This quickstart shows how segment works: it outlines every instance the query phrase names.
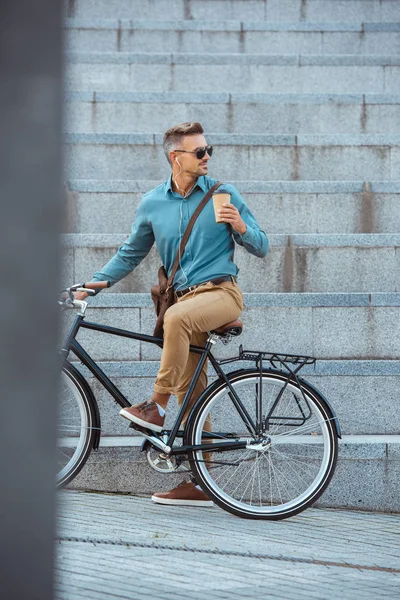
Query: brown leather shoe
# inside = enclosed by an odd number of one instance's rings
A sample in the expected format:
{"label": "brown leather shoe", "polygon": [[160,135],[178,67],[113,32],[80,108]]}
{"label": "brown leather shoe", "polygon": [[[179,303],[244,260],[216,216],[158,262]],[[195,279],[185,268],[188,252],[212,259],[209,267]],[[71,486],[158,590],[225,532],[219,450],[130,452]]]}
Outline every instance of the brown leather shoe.
{"label": "brown leather shoe", "polygon": [[159,432],[162,431],[164,425],[165,417],[160,415],[156,403],[150,399],[128,408],[123,408],[120,412],[121,416],[141,426],[151,430]]}
{"label": "brown leather shoe", "polygon": [[198,506],[204,507],[213,506],[213,502],[209,498],[204,492],[196,487],[194,483],[190,482],[187,483],[183,482],[175,488],[166,493],[155,493],[151,498],[153,502],[161,504],[173,505]]}

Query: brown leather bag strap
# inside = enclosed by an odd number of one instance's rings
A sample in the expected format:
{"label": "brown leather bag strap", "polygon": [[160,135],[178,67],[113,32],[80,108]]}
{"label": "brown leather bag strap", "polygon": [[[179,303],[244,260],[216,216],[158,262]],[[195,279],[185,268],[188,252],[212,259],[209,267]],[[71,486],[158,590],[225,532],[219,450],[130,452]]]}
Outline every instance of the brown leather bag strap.
{"label": "brown leather bag strap", "polygon": [[179,260],[182,255],[188,239],[195,222],[197,218],[218,187],[222,186],[222,182],[216,182],[212,187],[207,193],[202,200],[195,211],[190,220],[181,241],[179,249],[172,268],[171,273],[168,279],[167,289],[171,287],[179,265]]}

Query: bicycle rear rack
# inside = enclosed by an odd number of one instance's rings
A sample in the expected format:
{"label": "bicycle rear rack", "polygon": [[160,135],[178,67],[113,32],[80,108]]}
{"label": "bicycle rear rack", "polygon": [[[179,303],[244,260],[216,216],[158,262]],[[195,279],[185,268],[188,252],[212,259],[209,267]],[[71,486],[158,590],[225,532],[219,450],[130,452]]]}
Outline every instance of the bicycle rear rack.
{"label": "bicycle rear rack", "polygon": [[[257,428],[262,427],[263,430],[268,429],[272,419],[276,421],[280,419],[288,418],[273,414],[278,404],[291,380],[294,380],[297,384],[309,413],[307,416],[296,397],[296,402],[302,416],[300,418],[296,417],[291,417],[292,424],[298,426],[299,422],[303,422],[311,416],[311,410],[300,380],[297,375],[301,368],[307,364],[311,365],[316,363],[316,358],[311,356],[286,354],[248,350],[243,350],[243,346],[239,345],[239,356],[217,361],[220,365],[244,360],[256,363],[260,378],[259,395],[259,403],[261,406],[262,398],[262,383],[263,361],[268,361],[272,367],[284,373],[287,379],[283,387],[280,391],[267,416],[263,416],[258,408],[256,412]],[[291,423],[286,424],[291,426]]]}
{"label": "bicycle rear rack", "polygon": [[[316,364],[316,358],[314,357],[303,355],[296,355],[271,352],[267,352],[250,350],[243,350],[243,345],[239,346],[239,356],[218,360],[218,364],[225,364],[245,360],[251,361],[259,364],[267,360],[275,368],[286,368],[288,372],[294,375],[306,364]],[[288,364],[293,365],[298,365],[296,369],[289,368]]]}

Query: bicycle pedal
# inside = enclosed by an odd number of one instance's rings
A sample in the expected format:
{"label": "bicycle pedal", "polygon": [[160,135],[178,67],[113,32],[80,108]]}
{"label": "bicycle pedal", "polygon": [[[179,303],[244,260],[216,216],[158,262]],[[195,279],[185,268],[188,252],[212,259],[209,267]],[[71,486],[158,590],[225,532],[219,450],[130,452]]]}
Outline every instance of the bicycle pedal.
{"label": "bicycle pedal", "polygon": [[157,433],[147,428],[140,426],[140,425],[133,422],[130,422],[129,427],[145,435],[154,437],[158,437]]}

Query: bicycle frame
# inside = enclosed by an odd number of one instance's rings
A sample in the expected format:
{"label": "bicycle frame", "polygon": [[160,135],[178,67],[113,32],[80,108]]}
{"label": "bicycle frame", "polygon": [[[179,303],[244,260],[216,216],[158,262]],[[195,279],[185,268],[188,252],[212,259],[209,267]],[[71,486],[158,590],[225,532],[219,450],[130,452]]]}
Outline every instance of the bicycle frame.
{"label": "bicycle frame", "polygon": [[[173,448],[173,444],[183,419],[206,359],[209,359],[218,377],[226,383],[230,390],[230,398],[243,420],[250,434],[255,437],[257,436],[257,427],[232,386],[228,378],[211,352],[211,348],[216,341],[211,334],[206,343],[205,347],[190,345],[190,351],[200,354],[201,356],[173,427],[171,430],[166,445],[160,441],[170,455],[184,454],[189,450],[206,450],[220,451],[246,448],[246,442],[234,441],[224,441],[192,446],[181,446]],[[78,314],[61,351],[63,365],[71,352],[80,360],[111,395],[123,409],[132,405],[75,338],[81,328],[145,342],[156,344],[162,347],[163,339],[151,336],[96,323],[85,321],[84,316]],[[158,439],[155,434],[148,436],[144,434],[147,439],[154,444]],[[207,437],[206,431],[203,437]]]}

